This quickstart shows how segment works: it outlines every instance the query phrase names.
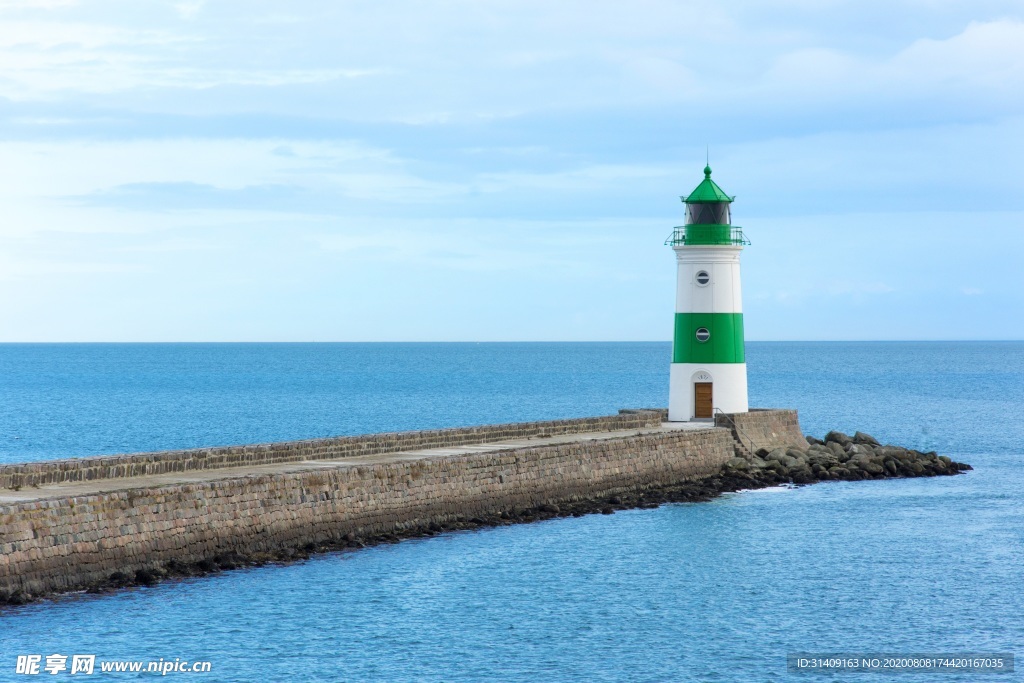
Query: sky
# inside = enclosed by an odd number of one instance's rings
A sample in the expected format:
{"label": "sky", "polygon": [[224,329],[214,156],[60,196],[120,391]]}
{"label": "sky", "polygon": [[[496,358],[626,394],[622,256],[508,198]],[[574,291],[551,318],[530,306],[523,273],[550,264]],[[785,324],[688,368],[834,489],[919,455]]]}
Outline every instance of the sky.
{"label": "sky", "polygon": [[457,0],[308,2],[0,0],[0,341],[622,341],[671,339],[675,284],[675,256],[663,241],[684,218],[680,198],[700,182],[707,153],[717,182],[735,198],[733,217],[752,243],[741,256],[747,340],[1024,339],[1024,2],[996,0],[807,0],[711,2],[678,0]]}

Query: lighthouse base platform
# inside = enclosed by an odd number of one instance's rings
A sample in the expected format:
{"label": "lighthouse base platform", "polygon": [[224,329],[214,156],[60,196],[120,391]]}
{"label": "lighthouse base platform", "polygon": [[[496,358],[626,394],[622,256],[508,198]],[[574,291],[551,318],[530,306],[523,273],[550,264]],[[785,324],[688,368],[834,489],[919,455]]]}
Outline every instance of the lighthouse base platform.
{"label": "lighthouse base platform", "polygon": [[670,398],[668,419],[671,423],[713,418],[716,412],[727,413],[744,413],[748,411],[748,396],[746,363],[672,363],[670,373]]}

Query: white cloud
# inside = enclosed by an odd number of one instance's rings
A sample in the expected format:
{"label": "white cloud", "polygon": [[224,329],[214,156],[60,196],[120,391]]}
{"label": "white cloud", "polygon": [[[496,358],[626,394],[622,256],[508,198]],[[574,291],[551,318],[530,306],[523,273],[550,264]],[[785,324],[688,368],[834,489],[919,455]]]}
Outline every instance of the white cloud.
{"label": "white cloud", "polygon": [[[333,177],[357,176],[356,170],[381,174],[388,169],[400,182],[404,174],[401,161],[391,157],[387,151],[352,142],[336,141],[313,142],[307,141],[225,139],[204,140],[200,139],[143,140],[116,141],[20,142],[0,141],[0,155],[6,162],[0,166],[0,197],[58,199],[112,189],[122,185],[149,183],[192,183],[227,189],[279,184],[331,185]],[[286,144],[294,153],[289,157],[274,152]],[[379,178],[366,184],[371,187],[379,187],[384,181]]]}
{"label": "white cloud", "polygon": [[45,52],[58,49],[80,48],[90,50],[109,47],[150,46],[194,41],[196,39],[157,28],[133,29],[104,23],[51,20],[39,21],[7,20],[0,23],[0,48],[19,48],[20,52],[33,53],[42,58]]}
{"label": "white cloud", "polygon": [[482,173],[478,177],[474,185],[479,190],[492,193],[520,189],[535,189],[551,191],[565,191],[576,190],[597,191],[602,189],[643,180],[660,179],[678,175],[678,167],[674,165],[599,164],[580,166],[572,169],[530,173],[524,172]]}
{"label": "white cloud", "polygon": [[79,4],[78,0],[0,0],[0,11],[15,9],[51,9],[75,6]]}
{"label": "white cloud", "polygon": [[[653,0],[627,5],[612,2],[420,3],[398,14],[388,7],[365,4],[295,5],[286,18],[247,3],[210,5],[189,0],[146,12],[86,11],[63,17],[58,7],[41,18],[16,15],[0,23],[0,95],[19,100],[138,91],[128,102],[146,107],[180,105],[179,89],[201,90],[229,86],[248,88],[258,105],[274,110],[286,105],[275,89],[381,78],[379,85],[291,103],[313,115],[451,123],[571,108],[678,104],[711,113],[732,113],[739,107],[763,111],[811,107],[884,106],[886,102],[938,102],[960,106],[964,95],[1017,101],[1009,93],[1024,86],[1024,23],[1011,16],[955,23],[958,12],[946,7],[946,37],[905,34],[886,38],[886,50],[865,49],[836,26],[801,24],[783,27],[764,22],[755,5],[742,3],[729,10],[700,4]],[[927,11],[911,1],[884,12],[894,15]],[[806,14],[798,1],[779,9],[783,16]],[[835,2],[822,12],[847,13],[855,10]],[[239,103],[226,97],[215,105],[231,112]],[[855,11],[870,16],[873,5],[865,4]],[[168,22],[169,14],[189,19],[184,23]]]}
{"label": "white cloud", "polygon": [[1024,86],[1024,22],[1006,19],[990,22],[972,22],[960,33],[944,40],[924,39],[917,40],[895,57],[888,66],[903,83],[908,85],[917,79],[922,87],[942,85],[955,87],[968,86],[982,86],[987,88],[1012,89]]}
{"label": "white cloud", "polygon": [[159,25],[135,27],[89,22],[53,20],[7,20],[0,23],[0,95],[15,100],[50,99],[56,96],[78,93],[111,93],[135,89],[205,89],[229,85],[273,88],[285,85],[307,85],[387,74],[389,69],[376,67],[300,66],[284,64],[253,65],[242,55],[217,55],[214,44],[224,37],[196,31],[172,30]]}
{"label": "white cloud", "polygon": [[129,273],[139,273],[146,272],[146,268],[142,266],[122,263],[96,262],[81,260],[13,259],[5,256],[0,262],[0,281],[12,282],[25,281],[37,281],[43,278],[58,278],[65,276],[114,275]]}
{"label": "white cloud", "polygon": [[[961,238],[997,224],[1001,241],[1018,239],[1024,172],[1015,143],[1024,133],[1024,29],[1019,4],[932,1],[727,3],[589,0],[428,0],[395,10],[385,2],[291,3],[180,0],[147,4],[124,0],[79,5],[0,1],[0,237],[1,271],[18,283],[0,289],[0,317],[42,339],[78,309],[131,310],[134,301],[160,302],[160,323],[177,330],[211,296],[223,310],[252,308],[269,330],[303,304],[343,321],[351,307],[365,307],[359,334],[378,338],[380,296],[421,297],[423,317],[444,330],[463,329],[452,311],[560,300],[547,327],[532,327],[527,313],[517,334],[568,338],[585,305],[650,314],[650,325],[616,334],[619,316],[606,317],[607,336],[658,338],[668,334],[673,261],[661,241],[682,214],[677,198],[697,183],[707,141],[717,181],[739,197],[734,216],[755,243],[744,255],[746,297],[764,337],[843,333],[851,309],[911,311],[934,321],[920,336],[943,329],[949,306],[1012,308],[1021,286],[1010,247],[990,257]],[[1000,260],[969,288],[950,287],[946,275],[963,262],[986,262]],[[208,338],[231,338],[238,331],[210,317]],[[283,303],[266,310],[253,291]],[[963,206],[960,197],[983,197],[982,205]],[[43,292],[29,306],[24,291]],[[480,338],[502,333],[483,325]]]}
{"label": "white cloud", "polygon": [[195,18],[199,13],[205,4],[204,0],[189,0],[180,2],[174,3],[174,8],[183,19],[190,20]]}
{"label": "white cloud", "polygon": [[752,93],[777,105],[781,99],[794,106],[806,104],[817,109],[840,102],[857,109],[867,107],[884,107],[893,103],[912,101],[944,102],[952,108],[972,107],[978,110],[984,105],[975,98],[1006,100],[1009,93],[1019,93],[1024,87],[1024,22],[1008,19],[986,22],[971,22],[962,31],[945,39],[919,38],[892,55],[882,57],[862,56],[833,48],[809,47],[789,51],[776,59]]}

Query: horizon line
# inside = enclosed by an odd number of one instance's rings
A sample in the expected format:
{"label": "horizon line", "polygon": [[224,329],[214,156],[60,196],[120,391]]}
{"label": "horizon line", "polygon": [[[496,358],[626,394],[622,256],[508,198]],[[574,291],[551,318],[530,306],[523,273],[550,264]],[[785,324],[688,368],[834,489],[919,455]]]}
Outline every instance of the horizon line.
{"label": "horizon line", "polygon": [[[36,341],[0,341],[0,345],[87,344],[150,344],[154,345],[165,344],[603,344],[672,344],[671,338],[662,340],[357,340],[279,340],[275,341],[261,340],[188,340],[136,341],[90,340],[78,341],[58,340]],[[747,340],[746,343],[945,343],[952,342],[969,343],[1024,342],[1024,339],[951,339],[789,339]]]}

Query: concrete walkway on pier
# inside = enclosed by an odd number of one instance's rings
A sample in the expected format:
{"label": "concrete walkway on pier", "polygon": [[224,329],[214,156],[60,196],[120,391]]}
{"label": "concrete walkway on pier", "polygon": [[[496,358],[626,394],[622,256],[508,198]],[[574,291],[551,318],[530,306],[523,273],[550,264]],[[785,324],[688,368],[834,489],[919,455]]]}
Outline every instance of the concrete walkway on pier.
{"label": "concrete walkway on pier", "polygon": [[134,477],[127,477],[29,487],[18,490],[0,489],[0,505],[33,501],[93,495],[106,492],[243,478],[248,476],[290,473],[322,469],[345,468],[363,465],[433,458],[456,457],[463,455],[586,441],[622,438],[644,434],[652,434],[681,430],[705,430],[714,428],[713,422],[663,423],[658,427],[611,431],[590,432],[491,442],[460,446],[403,451],[378,455],[353,457],[331,460],[311,460],[282,463],[180,472]]}

